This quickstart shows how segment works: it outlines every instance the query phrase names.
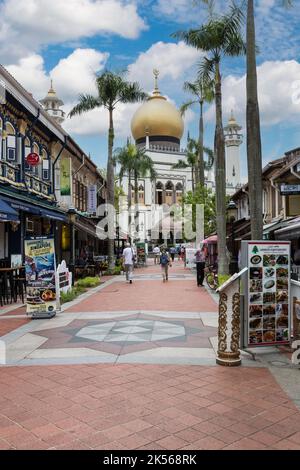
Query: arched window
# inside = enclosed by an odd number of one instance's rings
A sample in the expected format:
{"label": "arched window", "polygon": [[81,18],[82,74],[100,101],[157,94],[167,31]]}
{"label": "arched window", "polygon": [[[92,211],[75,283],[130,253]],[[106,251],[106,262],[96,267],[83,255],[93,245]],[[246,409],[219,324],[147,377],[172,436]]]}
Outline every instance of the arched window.
{"label": "arched window", "polygon": [[165,200],[166,204],[171,205],[173,204],[174,184],[170,181],[169,180],[166,184],[166,196]]}
{"label": "arched window", "polygon": [[42,151],[42,176],[43,180],[49,180],[50,178],[50,160],[47,152],[45,148],[43,148]]}
{"label": "arched window", "polygon": [[144,204],[145,202],[145,195],[143,183],[142,185],[141,183],[138,190],[139,194],[139,204]]}
{"label": "arched window", "polygon": [[11,123],[7,122],[6,125],[6,135],[7,133],[6,142],[6,157],[7,161],[11,161],[15,163],[17,154],[16,151],[16,133],[15,129]]}
{"label": "arched window", "polygon": [[162,183],[160,182],[159,181],[156,185],[156,204],[161,205],[163,204],[163,193],[164,187]]}
{"label": "arched window", "polygon": [[183,186],[181,182],[177,183],[176,188],[176,203],[180,204],[182,201]]}

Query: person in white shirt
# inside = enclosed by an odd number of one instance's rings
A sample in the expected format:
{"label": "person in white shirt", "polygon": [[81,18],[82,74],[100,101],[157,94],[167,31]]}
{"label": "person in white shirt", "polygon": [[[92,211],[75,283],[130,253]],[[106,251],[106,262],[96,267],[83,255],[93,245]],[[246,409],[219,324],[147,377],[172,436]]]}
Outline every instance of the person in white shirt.
{"label": "person in white shirt", "polygon": [[157,245],[153,250],[154,258],[154,265],[159,264],[160,258],[160,249]]}
{"label": "person in white shirt", "polygon": [[125,269],[126,277],[126,281],[132,284],[132,276],[134,264],[134,259],[135,257],[133,249],[130,244],[131,243],[126,243],[126,247],[123,251],[123,255],[122,256]]}

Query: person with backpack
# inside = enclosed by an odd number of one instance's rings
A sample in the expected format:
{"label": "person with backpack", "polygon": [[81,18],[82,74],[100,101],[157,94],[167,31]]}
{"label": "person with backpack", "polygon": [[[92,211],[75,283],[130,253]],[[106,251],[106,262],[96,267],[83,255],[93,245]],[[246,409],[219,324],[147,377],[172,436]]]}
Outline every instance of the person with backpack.
{"label": "person with backpack", "polygon": [[170,258],[170,257],[168,253],[165,248],[163,248],[161,254],[160,259],[160,263],[162,271],[163,282],[169,281],[168,280],[168,270],[170,265],[171,267]]}

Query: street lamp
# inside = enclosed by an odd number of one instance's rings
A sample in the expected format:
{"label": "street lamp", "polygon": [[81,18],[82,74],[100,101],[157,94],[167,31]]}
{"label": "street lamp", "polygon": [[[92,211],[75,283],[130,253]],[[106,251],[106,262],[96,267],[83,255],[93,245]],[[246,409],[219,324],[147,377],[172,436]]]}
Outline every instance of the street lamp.
{"label": "street lamp", "polygon": [[70,257],[69,266],[70,270],[72,273],[72,281],[74,284],[75,278],[74,280],[75,274],[75,230],[76,214],[76,210],[74,207],[70,207],[68,211],[69,220],[70,228]]}
{"label": "street lamp", "polygon": [[238,215],[238,209],[236,203],[232,200],[231,200],[228,205],[226,210],[228,223],[230,224],[231,236],[231,259],[229,269],[231,274],[233,274],[238,271],[238,261],[236,257],[235,243],[234,224],[237,219]]}

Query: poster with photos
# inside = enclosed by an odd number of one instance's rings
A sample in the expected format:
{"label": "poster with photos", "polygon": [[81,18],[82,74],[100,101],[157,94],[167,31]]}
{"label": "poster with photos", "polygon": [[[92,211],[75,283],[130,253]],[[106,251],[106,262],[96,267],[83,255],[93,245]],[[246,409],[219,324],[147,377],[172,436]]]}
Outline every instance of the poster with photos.
{"label": "poster with photos", "polygon": [[288,343],[290,334],[290,291],[289,287],[290,273],[290,243],[272,241],[274,242],[249,242],[248,247],[248,346],[264,346]]}

